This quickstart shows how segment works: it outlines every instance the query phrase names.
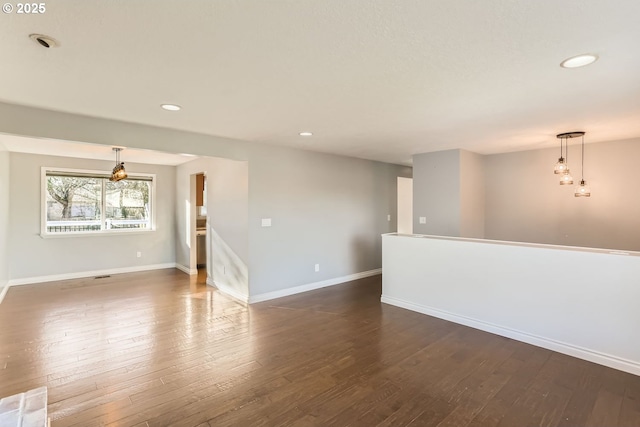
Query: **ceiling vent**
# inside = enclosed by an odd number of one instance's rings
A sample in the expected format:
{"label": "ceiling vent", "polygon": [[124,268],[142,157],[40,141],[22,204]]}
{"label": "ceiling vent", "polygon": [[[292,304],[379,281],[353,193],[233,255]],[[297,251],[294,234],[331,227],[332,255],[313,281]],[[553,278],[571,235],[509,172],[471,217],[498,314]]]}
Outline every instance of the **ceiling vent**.
{"label": "ceiling vent", "polygon": [[52,37],[40,34],[30,34],[29,37],[40,45],[46,48],[52,48],[60,46],[59,42],[52,38]]}

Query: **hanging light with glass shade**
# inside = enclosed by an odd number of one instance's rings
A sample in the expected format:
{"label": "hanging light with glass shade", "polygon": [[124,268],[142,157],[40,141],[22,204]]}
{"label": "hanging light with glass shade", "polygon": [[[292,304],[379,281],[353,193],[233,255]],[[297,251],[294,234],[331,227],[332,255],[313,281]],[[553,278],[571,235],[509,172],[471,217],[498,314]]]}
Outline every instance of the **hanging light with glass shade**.
{"label": "hanging light with glass shade", "polygon": [[568,140],[571,138],[579,137],[584,135],[584,132],[569,132],[565,133],[557,134],[557,138],[561,139],[561,148],[562,146],[562,141],[564,141],[565,149],[564,167],[560,173],[561,174],[560,185],[573,185],[573,178],[570,173],[568,165]]}
{"label": "hanging light with glass shade", "polygon": [[567,169],[562,175],[560,181],[560,185],[572,185],[573,183],[573,178],[571,175],[569,170]]}
{"label": "hanging light with glass shade", "polygon": [[576,197],[590,197],[590,188],[586,185],[586,181],[584,179],[584,132],[582,132],[582,141],[581,170],[581,179],[580,184],[576,187],[574,195]]}
{"label": "hanging light with glass shade", "polygon": [[120,151],[124,150],[121,148],[113,148],[116,154],[116,164],[109,179],[111,181],[116,182],[127,178],[127,174],[124,166],[124,162],[120,162]]}

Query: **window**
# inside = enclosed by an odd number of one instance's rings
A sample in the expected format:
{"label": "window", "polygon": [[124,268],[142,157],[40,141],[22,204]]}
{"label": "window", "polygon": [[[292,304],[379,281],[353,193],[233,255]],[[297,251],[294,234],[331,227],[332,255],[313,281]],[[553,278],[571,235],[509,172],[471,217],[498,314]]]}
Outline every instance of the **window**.
{"label": "window", "polygon": [[151,231],[154,227],[153,203],[155,186],[155,175],[129,174],[129,178],[116,182],[109,181],[109,173],[103,172],[42,168],[42,198],[43,202],[42,223],[42,235],[49,235],[111,233],[133,231]]}

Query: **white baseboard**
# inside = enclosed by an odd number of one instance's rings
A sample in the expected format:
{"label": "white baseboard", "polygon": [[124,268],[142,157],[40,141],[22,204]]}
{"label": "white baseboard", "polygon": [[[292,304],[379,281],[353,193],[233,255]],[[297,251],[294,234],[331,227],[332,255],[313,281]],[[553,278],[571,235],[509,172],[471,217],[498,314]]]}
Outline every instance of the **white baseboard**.
{"label": "white baseboard", "polygon": [[438,309],[387,296],[382,294],[381,302],[435,317],[481,330],[554,351],[633,374],[640,375],[640,362],[630,360],[586,348],[517,330],[512,329]]}
{"label": "white baseboard", "polygon": [[1,304],[8,290],[9,286],[8,282],[7,284],[6,282],[2,287],[0,291],[0,302]]}
{"label": "white baseboard", "polygon": [[249,297],[249,303],[251,304],[288,296],[330,286],[336,285],[355,280],[377,275],[383,273],[381,268],[334,278],[318,282],[311,283],[303,285],[271,292],[254,295]]}
{"label": "white baseboard", "polygon": [[136,272],[172,268],[176,268],[176,263],[165,263],[163,264],[158,264],[138,266],[89,271],[87,271],[55,275],[39,276],[27,278],[13,279],[9,280],[8,286],[15,286],[40,283],[89,277]]}
{"label": "white baseboard", "polygon": [[196,275],[198,274],[198,270],[196,269],[191,269],[181,264],[176,263],[174,267],[180,270],[189,275]]}
{"label": "white baseboard", "polygon": [[223,293],[230,296],[244,304],[248,304],[248,296],[239,292],[235,289],[230,286],[223,283],[219,281],[214,281],[209,277],[207,277],[206,284],[215,287]]}

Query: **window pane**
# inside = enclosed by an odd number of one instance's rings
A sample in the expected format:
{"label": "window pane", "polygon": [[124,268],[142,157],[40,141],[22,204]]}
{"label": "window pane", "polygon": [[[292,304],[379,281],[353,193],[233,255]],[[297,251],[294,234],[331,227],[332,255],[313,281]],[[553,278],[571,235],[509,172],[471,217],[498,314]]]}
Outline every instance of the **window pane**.
{"label": "window pane", "polygon": [[128,180],[124,180],[116,182],[106,181],[106,205],[105,209],[106,221],[106,229],[146,229],[151,227],[150,216],[150,182],[146,181]]}
{"label": "window pane", "polygon": [[101,201],[101,184],[99,179],[82,177],[47,176],[46,212],[47,224],[47,231],[52,233],[61,232],[71,232],[92,231],[101,229],[100,219],[101,215],[100,209]]}

